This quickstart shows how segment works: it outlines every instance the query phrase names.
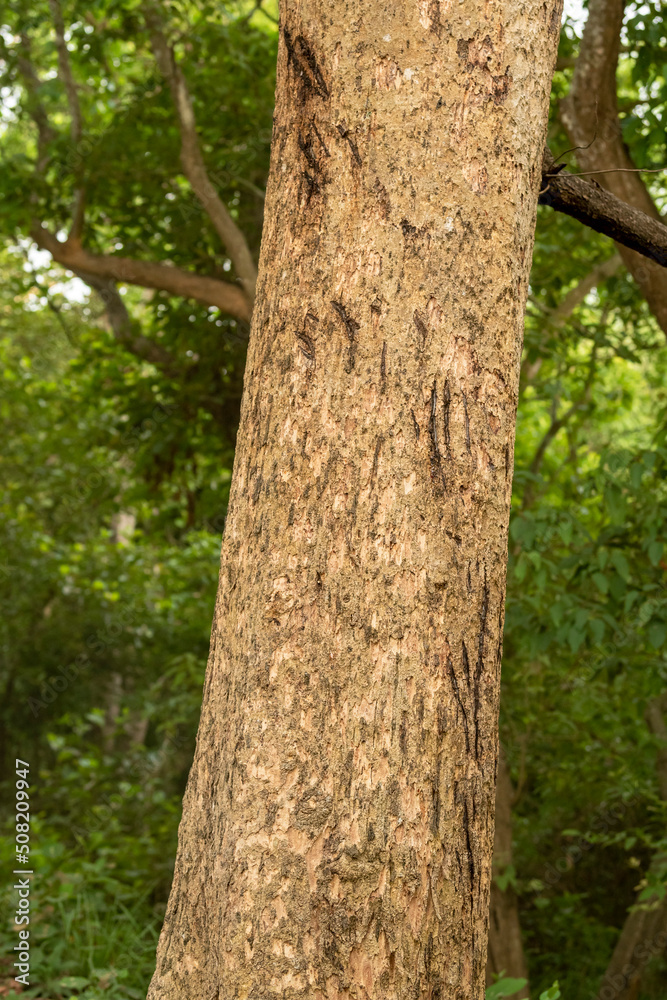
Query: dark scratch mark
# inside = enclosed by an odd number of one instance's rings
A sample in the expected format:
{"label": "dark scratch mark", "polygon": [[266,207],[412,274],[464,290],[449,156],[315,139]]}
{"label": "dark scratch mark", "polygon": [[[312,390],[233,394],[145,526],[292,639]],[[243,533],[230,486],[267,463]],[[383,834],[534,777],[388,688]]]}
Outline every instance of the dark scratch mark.
{"label": "dark scratch mark", "polygon": [[331,300],[331,304],[345,328],[349,343],[349,351],[348,364],[346,368],[347,373],[351,372],[354,367],[355,362],[356,338],[359,325],[348,313],[342,303]]}
{"label": "dark scratch mark", "polygon": [[437,391],[436,382],[434,381],[431,397],[430,408],[430,424],[429,429],[431,441],[431,476],[434,481],[439,482],[443,489],[446,489],[446,482],[442,466],[441,457],[438,445],[437,428]]}
{"label": "dark scratch mark", "polygon": [[353,157],[356,163],[360,166],[362,165],[362,160],[356,143],[344,121],[336,126],[339,133],[344,140],[348,142]]}
{"label": "dark scratch mark", "polygon": [[319,194],[321,190],[319,183],[314,176],[308,173],[308,171],[304,171],[301,175],[307,186],[306,205],[310,204],[313,194]]}
{"label": "dark scratch mark", "polygon": [[463,666],[466,676],[468,687],[470,691],[471,683],[470,670],[469,659],[466,644],[465,646],[465,641],[462,641],[462,658]]}
{"label": "dark scratch mark", "polygon": [[323,140],[314,120],[311,122],[311,126],[315,133],[319,142],[323,149],[326,156],[330,158],[330,154],[326,145]]}
{"label": "dark scratch mark", "polygon": [[472,888],[474,881],[475,873],[474,860],[470,836],[470,823],[467,804],[467,799],[464,798],[464,824],[469,862],[470,883]]}
{"label": "dark scratch mark", "polygon": [[379,455],[383,441],[383,436],[379,435],[376,443],[370,478],[369,485],[372,484],[377,472],[378,461],[379,459]]}
{"label": "dark scratch mark", "polygon": [[443,413],[444,435],[444,441],[448,458],[451,458],[450,433],[450,417],[451,395],[448,380],[445,380],[443,391]]}
{"label": "dark scratch mark", "polygon": [[475,675],[474,693],[476,726],[475,733],[475,753],[478,757],[478,736],[480,725],[479,714],[480,692],[481,681],[484,665],[484,650],[486,629],[489,605],[489,588],[486,569],[484,565],[484,577],[482,603],[480,614],[480,631],[478,645],[478,652]]}
{"label": "dark scratch mark", "polygon": [[429,30],[435,34],[439,38],[442,36],[443,26],[441,22],[441,13],[439,0],[430,0],[428,10],[428,14],[430,22],[430,26]]}
{"label": "dark scratch mark", "polygon": [[467,398],[465,392],[463,392],[464,413],[466,445],[467,453],[470,454],[471,452],[470,429],[469,414],[468,415]]}
{"label": "dark scratch mark", "polygon": [[467,715],[461,696],[453,664],[451,658],[447,657],[447,665],[450,672],[454,694],[461,711],[463,717],[466,746],[467,751],[470,752],[469,732]]}
{"label": "dark scratch mark", "polygon": [[303,354],[309,361],[313,361],[315,357],[315,345],[313,339],[304,331],[297,332],[296,336],[299,343],[299,346]]}
{"label": "dark scratch mark", "polygon": [[413,320],[414,324],[422,338],[422,345],[425,344],[428,334],[428,330],[426,322],[422,314],[416,309],[413,314]]}
{"label": "dark scratch mark", "polygon": [[420,435],[420,428],[418,423],[413,409],[411,408],[410,412],[412,417],[416,440],[419,441]]}
{"label": "dark scratch mark", "polygon": [[325,99],[329,97],[329,92],[325,81],[312,48],[304,36],[300,34],[293,39],[288,28],[283,26],[283,35],[288,57],[288,64],[293,63],[305,86],[318,94],[321,98]]}
{"label": "dark scratch mark", "polygon": [[386,356],[387,348],[386,341],[383,341],[383,344],[381,356],[380,373],[382,382],[384,383],[386,376]]}
{"label": "dark scratch mark", "polygon": [[506,444],[504,449],[505,465],[505,477],[506,481],[509,480],[510,470],[510,449],[509,444]]}

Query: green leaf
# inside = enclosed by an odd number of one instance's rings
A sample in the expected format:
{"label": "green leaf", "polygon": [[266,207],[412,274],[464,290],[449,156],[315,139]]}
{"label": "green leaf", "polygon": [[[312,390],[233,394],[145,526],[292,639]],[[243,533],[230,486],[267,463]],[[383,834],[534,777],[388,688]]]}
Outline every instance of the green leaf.
{"label": "green leaf", "polygon": [[512,996],[522,989],[527,983],[526,979],[503,977],[487,988],[485,995],[485,1000],[499,1000]]}
{"label": "green leaf", "polygon": [[650,644],[656,649],[660,649],[663,645],[667,636],[667,625],[662,622],[654,622],[648,627],[647,634]]}
{"label": "green leaf", "polygon": [[612,549],[610,555],[611,561],[620,576],[627,582],[630,575],[630,568],[627,559],[619,549]]}
{"label": "green leaf", "polygon": [[61,988],[78,991],[83,989],[90,984],[90,979],[78,976],[66,976],[59,980],[58,984]]}
{"label": "green leaf", "polygon": [[609,589],[609,585],[607,577],[603,573],[597,572],[592,574],[592,578],[600,591],[603,595],[607,594]]}
{"label": "green leaf", "polygon": [[648,548],[648,555],[651,563],[655,568],[659,564],[663,551],[663,543],[656,541],[652,541]]}

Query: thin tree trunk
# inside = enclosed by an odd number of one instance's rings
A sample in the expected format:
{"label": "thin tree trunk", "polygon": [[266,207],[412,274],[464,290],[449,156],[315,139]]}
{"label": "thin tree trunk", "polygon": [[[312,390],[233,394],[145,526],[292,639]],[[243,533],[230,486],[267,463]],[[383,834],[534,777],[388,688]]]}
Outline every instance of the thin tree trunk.
{"label": "thin tree trunk", "polygon": [[196,754],[186,793],[175,875],[149,997],[185,1000],[279,997],[480,1000],[484,990],[497,747],[497,715],[515,418],[522,330],[551,76],[560,28],[560,2],[395,3],[287,2],[282,6],[273,145],[260,268],[213,633]]}
{"label": "thin tree trunk", "polygon": [[[597,1000],[635,1000],[639,995],[642,977],[648,962],[664,952],[667,945],[667,897],[657,897],[653,900],[646,900],[643,905],[652,908],[632,909],[626,919],[597,995]],[[650,730],[661,742],[657,753],[656,766],[659,790],[663,800],[667,802],[667,725],[663,714],[667,703],[667,695],[649,702],[646,713],[647,722]],[[664,854],[658,854],[652,861],[651,870],[664,870],[665,862]]]}
{"label": "thin tree trunk", "polygon": [[[504,972],[507,976],[528,979],[528,970],[523,948],[517,896],[512,886],[508,885],[504,891],[493,881],[491,887],[489,933],[487,965],[487,986],[494,982],[494,976]],[[509,769],[504,754],[500,751],[496,797],[494,850],[493,861],[494,874],[502,874],[512,863],[512,815],[513,791]],[[514,995],[519,1000],[529,997],[529,986]]]}

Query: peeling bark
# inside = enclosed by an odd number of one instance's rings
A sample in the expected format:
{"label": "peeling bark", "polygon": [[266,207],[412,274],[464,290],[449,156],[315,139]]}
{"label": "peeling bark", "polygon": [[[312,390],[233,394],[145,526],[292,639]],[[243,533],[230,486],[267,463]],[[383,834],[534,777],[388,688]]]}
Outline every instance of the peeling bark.
{"label": "peeling bark", "polygon": [[484,988],[497,752],[497,719],[512,462],[522,331],[551,77],[560,27],[561,4],[489,2],[349,5],[288,0],[282,8],[274,132],[262,248],[228,518],[198,744],[184,802],[175,875],[149,996],[154,1000],[246,997],[481,1000]]}

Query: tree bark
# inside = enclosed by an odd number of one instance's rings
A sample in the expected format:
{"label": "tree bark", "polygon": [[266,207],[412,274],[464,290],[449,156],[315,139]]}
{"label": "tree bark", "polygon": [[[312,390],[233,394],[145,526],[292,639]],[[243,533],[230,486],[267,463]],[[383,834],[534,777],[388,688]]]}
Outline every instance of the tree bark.
{"label": "tree bark", "polygon": [[175,875],[149,996],[151,1000],[280,997],[481,1000],[484,988],[497,750],[497,716],[515,419],[522,333],[551,76],[560,31],[560,1],[385,4],[287,0],[282,7],[273,145],[256,300],[212,640],[196,754],[185,797]]}
{"label": "tree bark", "polygon": [[[487,972],[486,985],[492,984],[494,976],[504,972],[509,977],[528,979],[528,970],[523,947],[517,896],[511,884],[503,892],[494,880],[491,885]],[[512,815],[513,789],[509,769],[504,755],[501,750],[499,758],[495,814],[495,829],[493,863],[494,875],[501,874],[512,864]],[[529,985],[512,996],[519,1000],[524,1000],[529,997]]]}

